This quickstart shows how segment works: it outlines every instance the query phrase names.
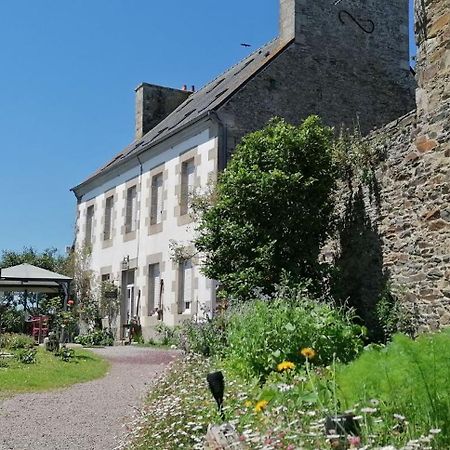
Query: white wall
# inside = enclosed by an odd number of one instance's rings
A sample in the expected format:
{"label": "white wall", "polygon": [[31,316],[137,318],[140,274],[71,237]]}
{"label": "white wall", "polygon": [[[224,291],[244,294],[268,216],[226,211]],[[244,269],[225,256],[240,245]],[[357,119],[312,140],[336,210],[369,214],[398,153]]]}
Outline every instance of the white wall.
{"label": "white wall", "polygon": [[[209,178],[215,178],[217,171],[217,136],[206,121],[201,127],[188,133],[179,133],[178,140],[167,141],[141,155],[142,169],[137,159],[134,167],[107,181],[83,195],[78,207],[77,230],[76,242],[78,248],[83,244],[85,237],[86,210],[88,206],[95,204],[91,266],[100,279],[101,273],[109,273],[120,287],[122,275],[122,260],[128,257],[130,261],[130,268],[136,268],[135,293],[141,292],[140,319],[145,335],[150,336],[152,327],[158,322],[155,316],[150,317],[147,310],[148,276],[148,265],[151,255],[162,255],[163,266],[160,277],[164,279],[164,322],[173,326],[190,314],[178,314],[176,303],[177,279],[177,270],[169,251],[169,240],[175,240],[181,243],[187,243],[192,239],[194,231],[194,223],[186,223],[187,217],[177,217],[176,212],[179,202],[180,169],[182,160],[191,154],[195,154],[197,186],[205,187],[208,183]],[[150,200],[151,177],[155,174],[155,168],[161,168],[165,171],[164,189],[167,197],[164,201],[165,216],[162,222],[162,231],[149,234]],[[137,182],[138,202],[138,224],[135,238],[128,240],[123,234],[126,189]],[[212,307],[215,297],[215,283],[200,274],[198,265],[195,265],[195,275],[198,279],[195,288],[194,297],[200,303],[191,307],[191,316],[203,305]],[[105,199],[113,192],[115,197],[113,219],[114,236],[106,246],[103,237],[103,221]]]}

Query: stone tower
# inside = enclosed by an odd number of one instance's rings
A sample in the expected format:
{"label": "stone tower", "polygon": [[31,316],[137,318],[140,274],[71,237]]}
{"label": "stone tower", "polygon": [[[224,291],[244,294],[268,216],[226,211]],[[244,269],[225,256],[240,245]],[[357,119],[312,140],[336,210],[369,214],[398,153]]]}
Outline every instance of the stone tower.
{"label": "stone tower", "polygon": [[[414,78],[410,69],[408,0],[391,0],[387,1],[373,0],[280,0],[280,38],[286,42],[293,41],[300,52],[300,57],[312,59],[324,67],[331,67],[336,73],[353,80],[354,90],[345,82],[335,84],[336,89],[348,89],[348,92],[335,92],[336,97],[367,95],[365,102],[379,103],[386,112],[385,123],[414,109]],[[357,112],[363,114],[362,108]],[[388,91],[390,99],[385,95]],[[382,120],[377,120],[378,126]],[[365,88],[372,84],[370,89]],[[335,82],[331,77],[330,82]]]}
{"label": "stone tower", "polygon": [[448,110],[450,101],[450,0],[415,0],[415,24],[416,38],[418,47],[417,64],[418,86],[417,93],[418,111],[419,115],[431,113],[439,109]]}
{"label": "stone tower", "polygon": [[409,31],[408,0],[391,0],[382,2],[378,0],[280,0],[280,35],[283,40],[293,39],[307,51],[319,56],[341,61],[345,60],[357,70],[377,70],[390,74],[392,80],[401,85],[410,86],[411,80],[409,59]]}

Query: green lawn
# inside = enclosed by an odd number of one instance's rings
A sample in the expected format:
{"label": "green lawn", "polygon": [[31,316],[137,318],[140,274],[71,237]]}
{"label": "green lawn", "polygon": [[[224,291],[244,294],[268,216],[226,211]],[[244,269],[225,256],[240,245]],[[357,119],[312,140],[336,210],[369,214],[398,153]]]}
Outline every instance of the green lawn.
{"label": "green lawn", "polygon": [[109,368],[109,363],[103,359],[91,352],[86,350],[76,349],[73,357],[70,362],[65,362],[51,353],[40,348],[37,353],[36,357],[37,361],[35,364],[24,364],[12,358],[8,362],[7,368],[0,367],[0,399],[14,394],[35,391],[41,391],[65,387],[77,383],[89,381],[104,376]]}

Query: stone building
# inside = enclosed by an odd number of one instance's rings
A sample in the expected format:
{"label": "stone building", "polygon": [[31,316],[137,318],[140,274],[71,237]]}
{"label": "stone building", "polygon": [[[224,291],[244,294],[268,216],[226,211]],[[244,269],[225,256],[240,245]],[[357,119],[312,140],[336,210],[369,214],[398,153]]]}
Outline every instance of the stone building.
{"label": "stone building", "polygon": [[319,114],[330,126],[352,126],[357,120],[364,132],[385,124],[414,109],[414,82],[409,65],[408,32],[408,0],[392,0],[388,2],[351,0],[337,2],[330,0],[280,0],[280,35],[219,76],[196,93],[142,83],[136,90],[136,136],[132,143],[91,176],[72,189],[78,201],[76,245],[90,247],[90,266],[101,280],[114,280],[121,285],[121,312],[118,322],[119,333],[132,316],[138,316],[146,338],[160,319],[172,326],[204,309],[214,308],[215,283],[201,275],[197,257],[174,261],[169,250],[170,240],[188,243],[195,229],[189,212],[189,193],[203,187],[223,169],[234,148],[244,134],[263,127],[272,116],[281,116],[296,124],[311,114]]}

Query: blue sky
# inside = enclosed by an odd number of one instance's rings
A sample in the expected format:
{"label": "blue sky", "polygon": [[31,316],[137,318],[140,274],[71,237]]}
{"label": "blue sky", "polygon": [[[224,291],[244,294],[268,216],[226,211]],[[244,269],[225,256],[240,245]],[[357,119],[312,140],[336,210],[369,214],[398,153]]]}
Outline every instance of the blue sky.
{"label": "blue sky", "polygon": [[52,246],[62,250],[72,243],[76,203],[69,189],[80,182],[133,139],[134,121],[134,88],[142,81],[179,88],[184,84],[200,87],[219,73],[247,55],[249,50],[240,46],[241,41],[251,43],[253,50],[277,35],[278,23],[278,0],[230,0],[223,2],[208,0],[166,0],[162,2],[149,0],[0,0],[0,150],[1,160],[0,191],[0,249],[20,250],[25,246],[33,246],[40,250]]}

